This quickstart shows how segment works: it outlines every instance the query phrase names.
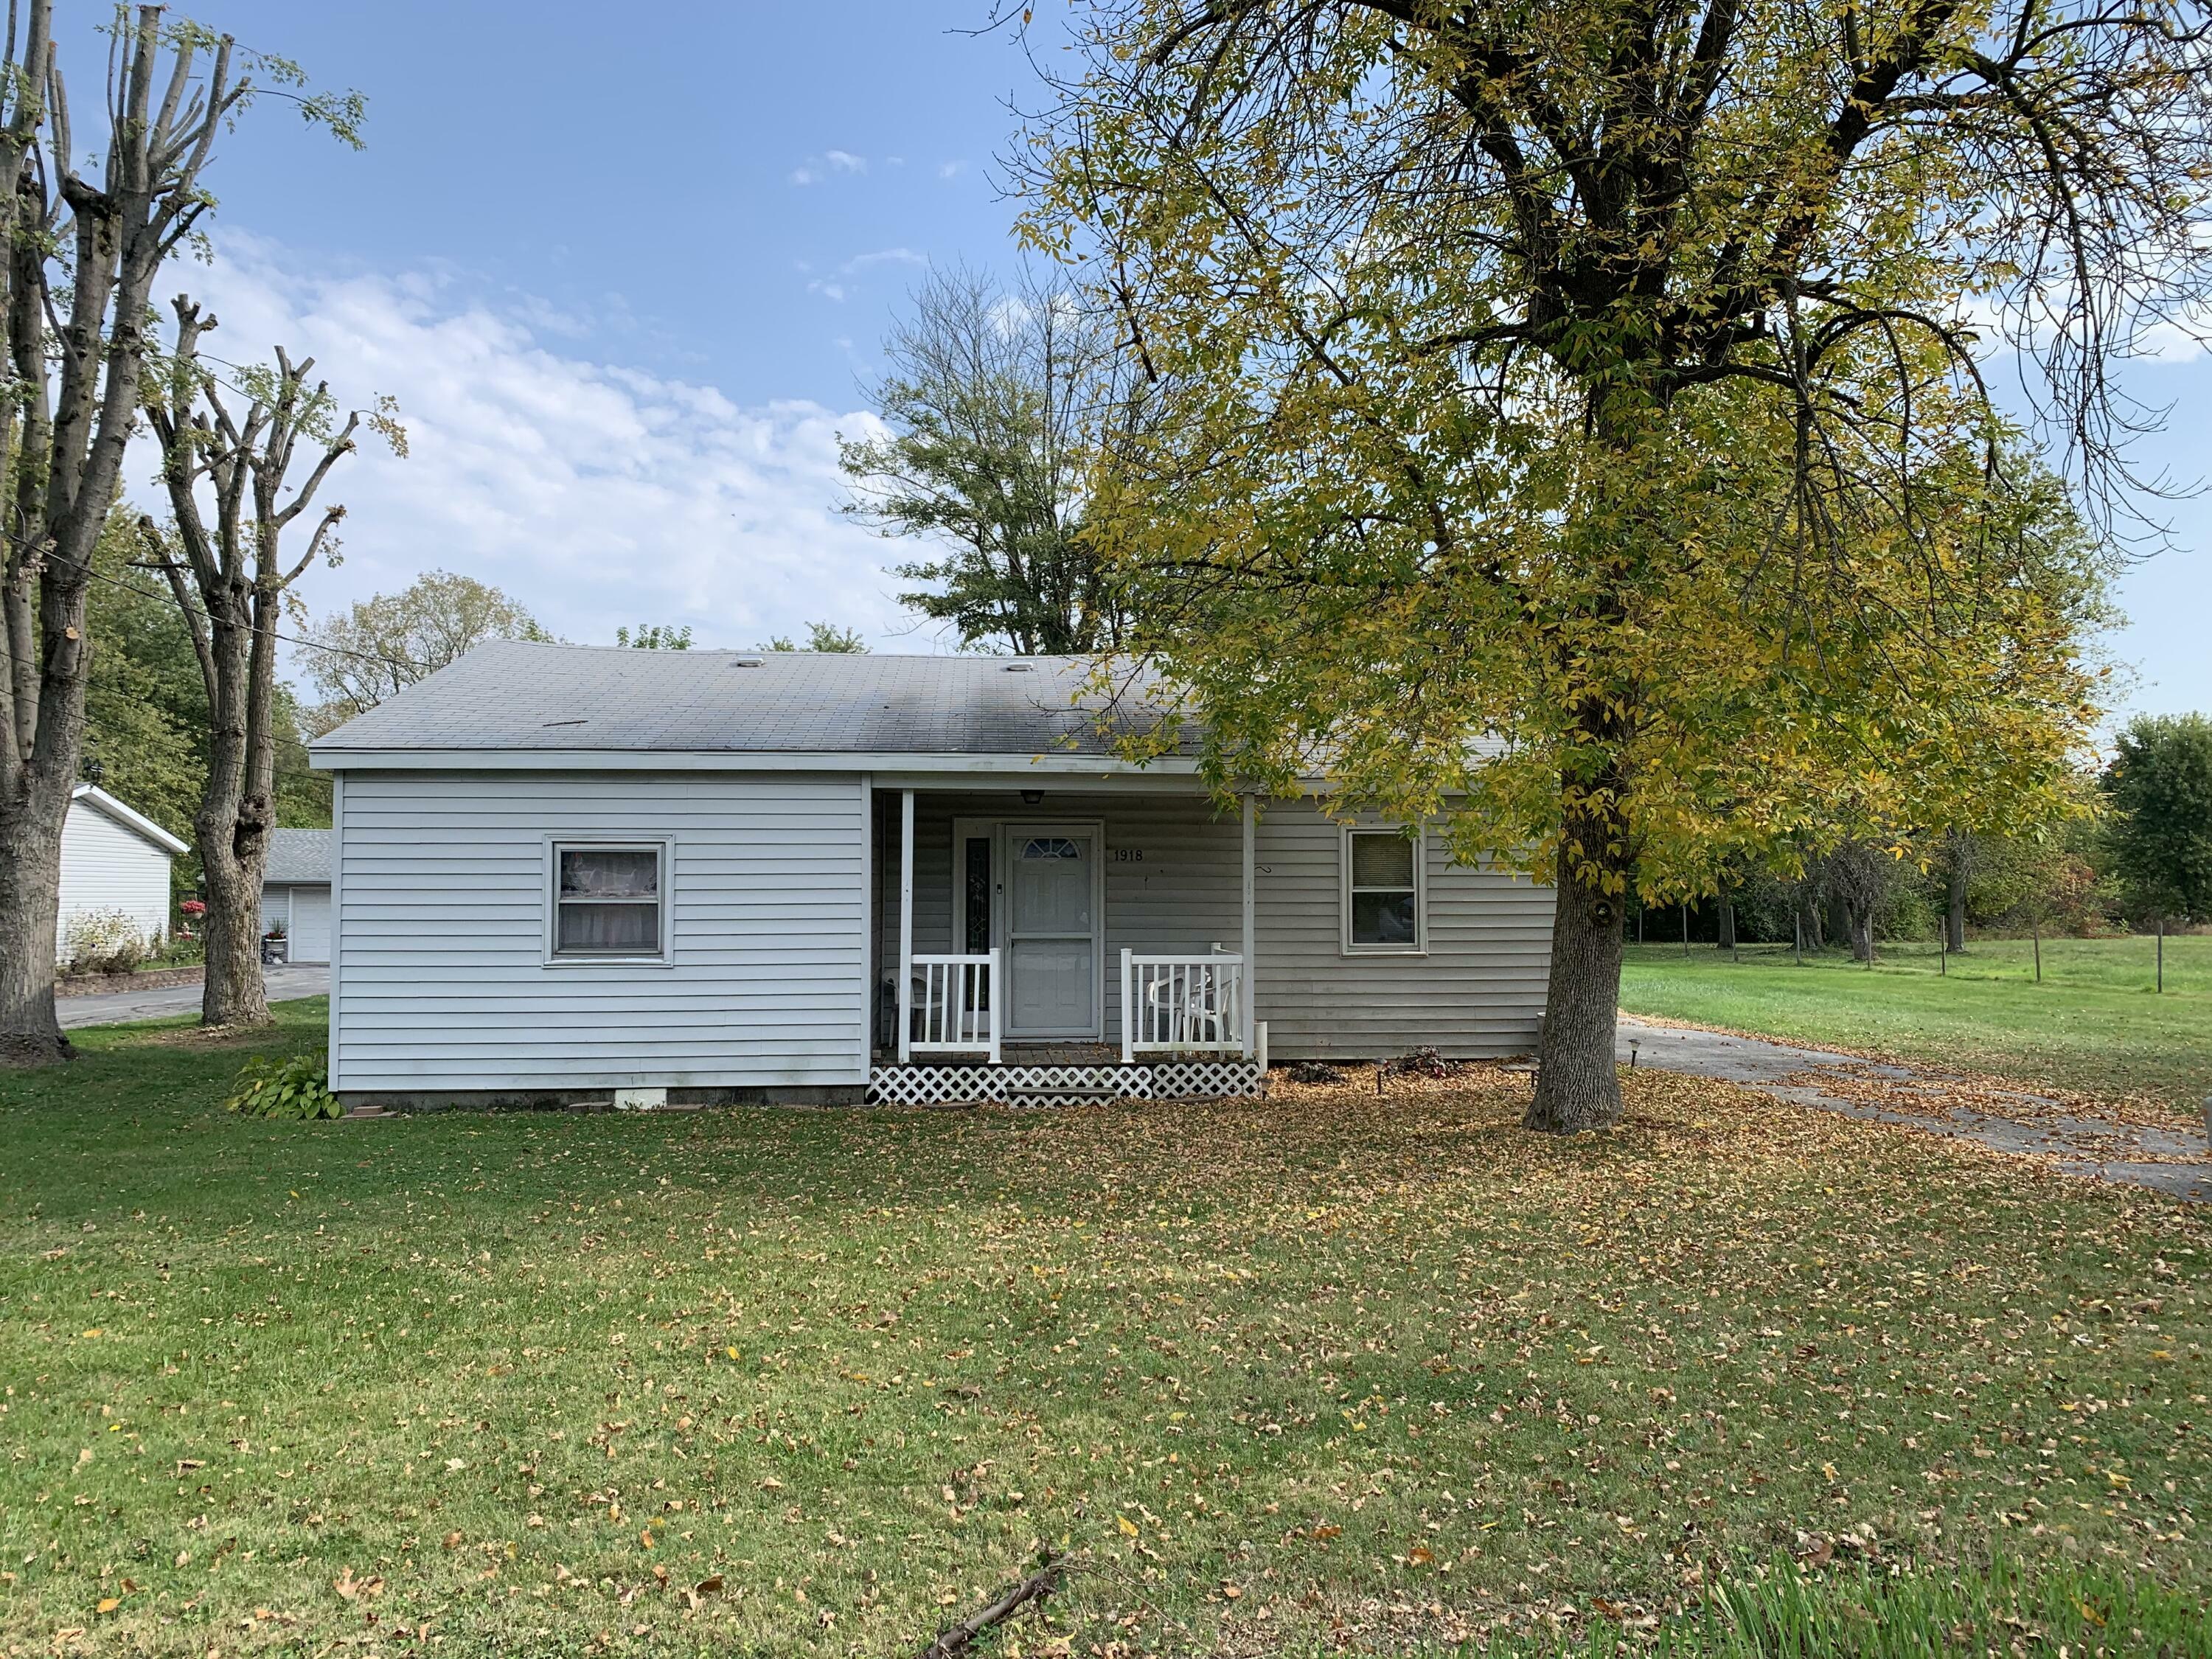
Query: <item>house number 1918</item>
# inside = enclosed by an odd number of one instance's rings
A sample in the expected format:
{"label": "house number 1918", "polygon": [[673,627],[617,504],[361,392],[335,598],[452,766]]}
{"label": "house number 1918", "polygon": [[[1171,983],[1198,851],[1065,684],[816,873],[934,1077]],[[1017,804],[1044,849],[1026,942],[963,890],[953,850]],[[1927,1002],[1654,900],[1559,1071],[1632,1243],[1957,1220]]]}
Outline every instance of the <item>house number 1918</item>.
{"label": "house number 1918", "polygon": [[1112,860],[1118,863],[1141,862],[1145,860],[1145,854],[1141,849],[1122,848],[1112,849]]}

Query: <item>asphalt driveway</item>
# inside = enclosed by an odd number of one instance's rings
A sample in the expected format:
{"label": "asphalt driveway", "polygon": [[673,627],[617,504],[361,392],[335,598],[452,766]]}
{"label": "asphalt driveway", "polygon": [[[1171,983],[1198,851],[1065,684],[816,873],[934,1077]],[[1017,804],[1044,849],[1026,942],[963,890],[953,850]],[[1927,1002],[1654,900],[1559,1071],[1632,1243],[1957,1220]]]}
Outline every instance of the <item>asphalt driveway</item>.
{"label": "asphalt driveway", "polygon": [[[126,1023],[183,1013],[197,1013],[201,1007],[202,988],[198,984],[58,999],[57,1006],[60,1024],[66,1029]],[[328,993],[330,970],[324,964],[287,964],[265,969],[267,994],[270,1001],[315,996]]]}
{"label": "asphalt driveway", "polygon": [[1618,1023],[1617,1051],[1620,1060],[1742,1084],[1795,1104],[1927,1130],[2018,1154],[2044,1155],[2070,1174],[2153,1188],[2186,1200],[2212,1202],[2212,1158],[2203,1131],[2184,1132],[2096,1118],[2026,1091],[1977,1090],[1965,1104],[1941,1072],[1695,1027],[1658,1024],[1623,1014]]}

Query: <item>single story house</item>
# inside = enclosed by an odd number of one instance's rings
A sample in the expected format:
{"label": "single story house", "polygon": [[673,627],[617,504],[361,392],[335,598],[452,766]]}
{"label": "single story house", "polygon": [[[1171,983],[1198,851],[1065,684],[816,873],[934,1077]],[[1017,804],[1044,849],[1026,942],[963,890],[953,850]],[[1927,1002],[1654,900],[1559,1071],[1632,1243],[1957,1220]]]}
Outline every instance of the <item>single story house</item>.
{"label": "single story house", "polygon": [[70,954],[72,928],[78,918],[92,914],[120,913],[141,938],[155,946],[166,939],[170,927],[173,859],[189,851],[188,844],[95,784],[81,781],[73,789],[61,839],[57,960],[66,961]]}
{"label": "single story house", "polygon": [[627,650],[494,641],[313,744],[313,764],[334,775],[330,1063],[332,1089],[350,1103],[820,1100],[933,1101],[1058,1093],[1232,1093],[1254,1090],[1267,1059],[1380,1057],[1425,1044],[1459,1057],[1525,1053],[1537,1042],[1548,969],[1551,895],[1503,867],[1461,866],[1417,826],[1336,820],[1320,793],[1222,808],[1183,750],[1139,766],[1116,753],[1085,659]]}
{"label": "single story house", "polygon": [[331,830],[314,829],[279,829],[272,830],[263,882],[260,914],[264,935],[281,927],[286,938],[288,960],[293,963],[325,963],[331,960]]}

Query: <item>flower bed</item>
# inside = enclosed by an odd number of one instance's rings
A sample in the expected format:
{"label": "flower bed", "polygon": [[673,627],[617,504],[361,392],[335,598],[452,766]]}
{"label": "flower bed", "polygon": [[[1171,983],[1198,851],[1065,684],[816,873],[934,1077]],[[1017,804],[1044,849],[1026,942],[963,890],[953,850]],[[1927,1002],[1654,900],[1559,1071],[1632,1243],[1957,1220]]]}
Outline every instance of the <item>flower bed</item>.
{"label": "flower bed", "polygon": [[204,976],[204,964],[184,967],[141,970],[125,974],[63,975],[57,978],[56,994],[58,998],[159,988],[202,983]]}

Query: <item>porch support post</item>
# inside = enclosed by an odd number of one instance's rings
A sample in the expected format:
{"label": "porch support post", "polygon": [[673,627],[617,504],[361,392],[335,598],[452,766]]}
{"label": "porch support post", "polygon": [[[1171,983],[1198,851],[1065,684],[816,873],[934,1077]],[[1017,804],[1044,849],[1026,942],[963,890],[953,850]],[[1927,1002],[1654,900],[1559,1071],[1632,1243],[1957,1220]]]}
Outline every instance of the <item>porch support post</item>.
{"label": "porch support post", "polygon": [[898,1028],[898,1058],[902,1066],[911,1062],[913,922],[915,882],[915,793],[911,788],[901,791],[899,975],[897,983]]}
{"label": "porch support post", "polygon": [[860,1070],[864,1083],[869,1079],[874,1062],[874,1017],[880,1000],[877,965],[880,952],[875,842],[876,824],[872,774],[862,774],[858,783],[862,830],[860,845],[860,858],[861,932]]}
{"label": "porch support post", "polygon": [[988,1063],[995,1066],[1002,1063],[1002,1013],[1004,1000],[1001,966],[1002,954],[1000,948],[994,946],[988,954],[988,965],[987,983],[988,1005]]}
{"label": "porch support post", "polygon": [[1255,805],[1253,794],[1242,794],[1241,939],[1241,982],[1238,1012],[1243,1058],[1250,1060],[1255,1056]]}
{"label": "porch support post", "polygon": [[1126,1066],[1133,1063],[1136,1018],[1134,1001],[1136,984],[1132,959],[1133,952],[1132,947],[1124,947],[1121,954],[1121,1063]]}

